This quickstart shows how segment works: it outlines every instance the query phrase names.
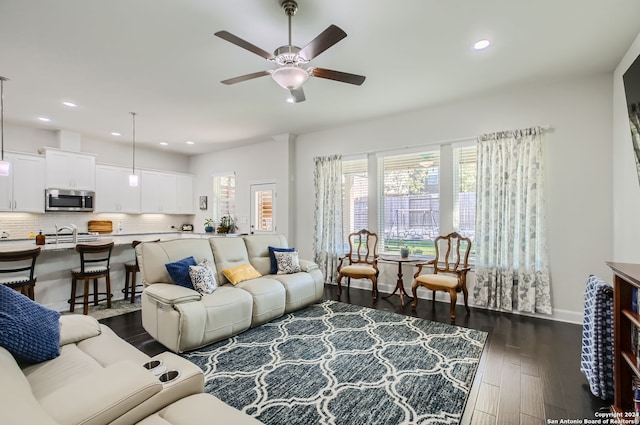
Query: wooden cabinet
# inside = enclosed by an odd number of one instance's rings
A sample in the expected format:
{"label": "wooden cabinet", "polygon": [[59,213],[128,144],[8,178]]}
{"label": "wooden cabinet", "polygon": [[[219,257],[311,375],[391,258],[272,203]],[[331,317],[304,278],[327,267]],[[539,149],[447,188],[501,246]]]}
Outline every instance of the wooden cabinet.
{"label": "wooden cabinet", "polygon": [[46,164],[46,186],[49,188],[68,189],[83,190],[95,190],[95,155],[45,148]]}
{"label": "wooden cabinet", "polygon": [[612,411],[622,414],[632,414],[634,410],[632,387],[632,377],[640,378],[640,372],[634,351],[631,342],[631,337],[634,327],[640,328],[640,315],[632,309],[632,288],[640,288],[640,264],[634,264],[610,262],[607,263],[614,273],[614,392],[614,403],[611,407]]}
{"label": "wooden cabinet", "polygon": [[45,159],[41,156],[18,154],[5,154],[5,159],[11,163],[11,168],[10,175],[0,177],[0,211],[11,211],[43,213],[44,209],[45,170]]}
{"label": "wooden cabinet", "polygon": [[95,212],[105,212],[132,213],[140,213],[140,186],[129,186],[129,176],[132,170],[130,168],[102,165],[96,165],[96,191]]}

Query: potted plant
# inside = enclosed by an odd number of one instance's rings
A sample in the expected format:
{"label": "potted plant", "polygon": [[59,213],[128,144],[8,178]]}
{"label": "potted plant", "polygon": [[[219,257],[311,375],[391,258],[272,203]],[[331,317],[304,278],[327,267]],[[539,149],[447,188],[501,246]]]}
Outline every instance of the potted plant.
{"label": "potted plant", "polygon": [[406,245],[402,245],[400,248],[401,256],[403,258],[408,258],[409,254],[409,249]]}
{"label": "potted plant", "polygon": [[233,233],[235,229],[235,222],[232,216],[227,214],[222,217],[221,216],[220,222],[217,228],[217,233],[224,234]]}
{"label": "potted plant", "polygon": [[208,218],[207,220],[206,218],[204,222],[205,226],[205,232],[210,233],[212,233],[214,230],[214,219],[212,218]]}

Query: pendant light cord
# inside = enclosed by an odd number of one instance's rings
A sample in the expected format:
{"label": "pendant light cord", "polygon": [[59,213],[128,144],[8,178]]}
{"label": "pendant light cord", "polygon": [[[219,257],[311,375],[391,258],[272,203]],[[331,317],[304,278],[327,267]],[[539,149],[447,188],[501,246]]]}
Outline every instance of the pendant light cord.
{"label": "pendant light cord", "polygon": [[133,143],[132,164],[132,175],[135,175],[135,126],[135,117],[136,113],[134,112],[129,112],[132,116],[133,126],[133,133],[132,137]]}
{"label": "pendant light cord", "polygon": [[0,151],[1,149],[0,156],[0,161],[4,161],[4,81],[9,80],[5,77],[0,76]]}

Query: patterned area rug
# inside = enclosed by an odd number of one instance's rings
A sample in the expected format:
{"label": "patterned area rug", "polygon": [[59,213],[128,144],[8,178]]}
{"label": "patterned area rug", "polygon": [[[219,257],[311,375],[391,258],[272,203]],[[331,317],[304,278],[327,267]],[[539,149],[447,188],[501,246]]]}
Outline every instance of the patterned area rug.
{"label": "patterned area rug", "polygon": [[234,337],[182,355],[201,367],[205,374],[205,390],[238,409],[268,424],[459,424],[487,335],[483,332],[333,301],[325,301],[247,331]]}

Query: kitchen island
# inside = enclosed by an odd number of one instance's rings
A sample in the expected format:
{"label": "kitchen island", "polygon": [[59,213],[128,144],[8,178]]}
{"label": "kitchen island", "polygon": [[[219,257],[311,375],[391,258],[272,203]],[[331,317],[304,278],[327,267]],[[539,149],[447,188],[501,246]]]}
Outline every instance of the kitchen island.
{"label": "kitchen island", "polygon": [[[36,269],[37,281],[35,289],[35,300],[44,305],[58,311],[68,311],[71,286],[71,274],[70,270],[80,264],[79,254],[75,250],[75,243],[48,243],[41,246],[41,253],[36,262]],[[216,235],[209,233],[200,233],[171,231],[173,232],[109,234],[96,235],[95,242],[113,240],[114,246],[111,257],[111,286],[114,300],[125,298],[123,292],[125,278],[124,263],[135,260],[134,251],[130,244],[135,240],[145,241],[158,240],[167,240],[181,238],[208,238]],[[1,239],[0,244],[0,251],[9,251],[36,248],[35,239]]]}

